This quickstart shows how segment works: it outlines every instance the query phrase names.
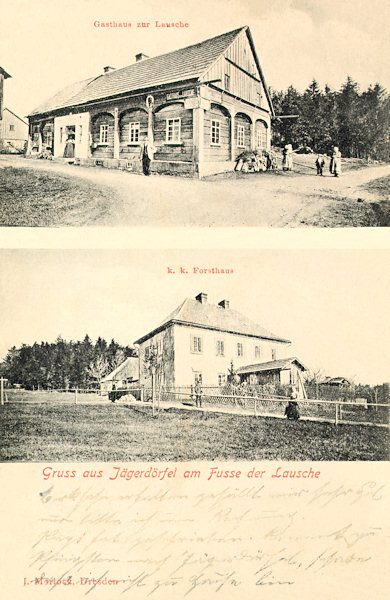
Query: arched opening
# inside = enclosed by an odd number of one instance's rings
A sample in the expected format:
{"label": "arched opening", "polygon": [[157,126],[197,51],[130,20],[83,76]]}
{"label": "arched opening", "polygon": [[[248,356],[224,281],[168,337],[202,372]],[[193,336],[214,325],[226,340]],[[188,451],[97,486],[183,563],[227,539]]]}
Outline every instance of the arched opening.
{"label": "arched opening", "polygon": [[204,112],[204,155],[205,161],[229,161],[231,156],[231,117],[229,111],[221,105],[212,103],[210,109]]}
{"label": "arched opening", "polygon": [[92,146],[91,148],[92,154],[94,158],[113,158],[114,154],[114,116],[109,113],[100,113],[93,118],[91,125]]}
{"label": "arched opening", "polygon": [[140,148],[145,142],[147,138],[148,126],[148,112],[142,108],[137,107],[126,111],[120,116],[119,123],[120,153],[120,158],[126,158],[129,160],[134,160],[140,155]]}
{"label": "arched opening", "polygon": [[185,109],[183,102],[176,102],[163,105],[157,108],[154,114],[154,141],[156,148],[154,159],[164,161],[176,161],[185,162],[192,161],[193,114],[191,109]]}
{"label": "arched opening", "polygon": [[262,149],[264,150],[268,148],[268,127],[267,123],[262,120],[258,119],[255,125],[255,145],[257,149]]}
{"label": "arched opening", "polygon": [[244,152],[251,150],[251,132],[252,122],[249,116],[244,113],[238,112],[235,117],[234,128],[234,134],[235,156],[237,157]]}

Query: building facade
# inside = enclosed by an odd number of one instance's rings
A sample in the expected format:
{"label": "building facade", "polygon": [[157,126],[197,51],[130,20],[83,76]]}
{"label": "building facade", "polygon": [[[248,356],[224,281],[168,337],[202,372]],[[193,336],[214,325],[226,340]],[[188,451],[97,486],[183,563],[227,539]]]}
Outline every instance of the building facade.
{"label": "building facade", "polygon": [[215,386],[224,384],[232,364],[234,369],[253,363],[255,360],[259,362],[275,361],[285,353],[291,342],[273,334],[231,308],[227,300],[222,300],[217,306],[208,303],[206,294],[201,293],[194,299],[188,298],[156,328],[135,342],[139,347],[139,364],[140,384],[148,386],[151,382],[151,375],[153,368],[160,385],[169,387],[193,385],[197,380],[206,386]]}
{"label": "building facade", "polygon": [[139,54],[135,63],[122,69],[105,68],[102,75],[69,86],[29,114],[29,136],[28,155],[35,156],[48,149],[56,158],[74,159],[75,163],[121,169],[139,173],[145,172],[146,163],[151,172],[200,176],[233,169],[238,156],[245,151],[270,148],[272,104],[249,28],[243,27],[192,46],[153,58]]}
{"label": "building facade", "polygon": [[28,123],[22,119],[9,109],[4,107],[3,112],[3,117],[0,121],[0,151],[8,153],[18,153],[22,152],[27,141],[28,137]]}

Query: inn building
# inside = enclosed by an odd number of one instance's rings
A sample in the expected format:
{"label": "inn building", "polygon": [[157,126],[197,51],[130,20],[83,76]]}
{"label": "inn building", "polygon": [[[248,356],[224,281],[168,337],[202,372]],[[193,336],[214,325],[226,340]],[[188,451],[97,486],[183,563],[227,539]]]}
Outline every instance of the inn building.
{"label": "inn building", "polygon": [[252,383],[264,383],[264,376],[274,383],[295,383],[296,369],[305,369],[297,359],[280,360],[285,356],[291,344],[289,340],[274,334],[230,307],[229,301],[225,299],[216,304],[209,304],[207,294],[199,293],[195,299],[187,298],[156,327],[135,342],[139,347],[139,381],[141,385],[150,386],[150,358],[152,351],[156,358],[156,362],[161,380],[161,385],[170,387],[177,386],[188,386],[200,380],[204,386],[216,386],[224,384],[232,362],[235,370],[242,381],[246,380]]}
{"label": "inn building", "polygon": [[134,63],[127,67],[116,69],[106,66],[101,74],[69,86],[32,111],[29,117],[29,132],[28,155],[35,156],[48,149],[56,159],[73,160],[77,164],[121,169],[138,173],[146,172],[143,157],[146,152],[150,161],[150,172],[199,176],[231,170],[241,152],[257,149],[269,149],[273,110],[271,100],[249,27],[245,26],[194,45],[152,58],[139,53]]}

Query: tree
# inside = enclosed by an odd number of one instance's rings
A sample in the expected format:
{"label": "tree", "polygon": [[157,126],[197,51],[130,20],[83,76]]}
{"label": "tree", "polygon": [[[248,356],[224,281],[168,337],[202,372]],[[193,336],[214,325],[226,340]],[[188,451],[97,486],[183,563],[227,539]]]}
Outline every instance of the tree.
{"label": "tree", "polygon": [[88,375],[95,381],[97,382],[101,391],[101,381],[104,375],[109,372],[109,363],[107,359],[103,354],[100,354],[95,357],[88,367],[87,370]]}

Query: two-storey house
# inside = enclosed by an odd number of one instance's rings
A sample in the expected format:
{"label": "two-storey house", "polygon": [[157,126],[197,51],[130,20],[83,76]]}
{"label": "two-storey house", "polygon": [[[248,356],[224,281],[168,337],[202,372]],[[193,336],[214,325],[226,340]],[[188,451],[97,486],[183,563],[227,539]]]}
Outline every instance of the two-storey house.
{"label": "two-storey house", "polygon": [[291,342],[272,333],[231,308],[227,300],[223,300],[216,305],[208,303],[206,293],[200,293],[195,299],[187,298],[158,326],[135,342],[139,347],[139,366],[140,384],[150,385],[150,360],[152,353],[159,372],[161,384],[167,386],[188,386],[197,380],[207,387],[224,384],[232,362],[235,369],[256,363],[275,361],[285,353]]}

